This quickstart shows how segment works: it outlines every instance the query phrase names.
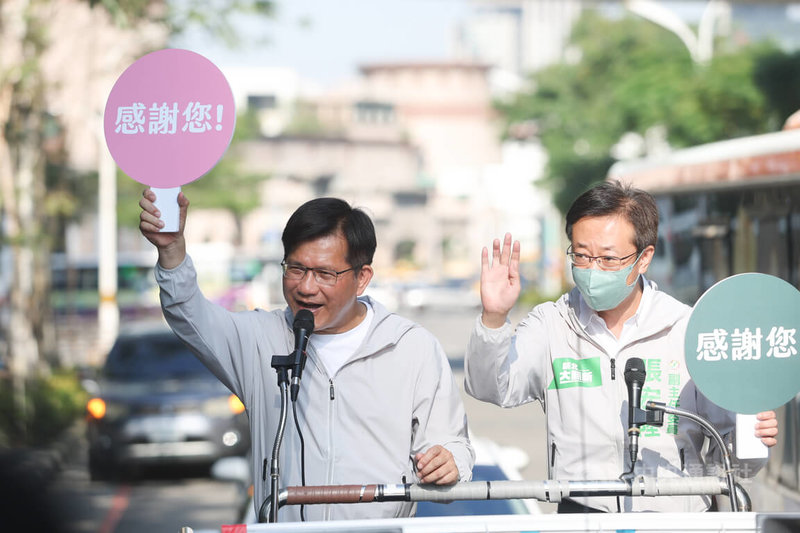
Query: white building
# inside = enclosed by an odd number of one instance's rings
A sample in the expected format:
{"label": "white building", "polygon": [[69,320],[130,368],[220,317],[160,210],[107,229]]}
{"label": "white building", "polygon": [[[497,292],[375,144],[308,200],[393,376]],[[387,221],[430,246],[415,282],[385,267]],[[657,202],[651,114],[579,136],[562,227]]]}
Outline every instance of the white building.
{"label": "white building", "polygon": [[498,69],[520,75],[535,71],[563,60],[568,39],[573,25],[583,9],[583,2],[579,0],[471,0],[476,9],[473,14],[458,31],[455,49],[457,56],[487,63]]}

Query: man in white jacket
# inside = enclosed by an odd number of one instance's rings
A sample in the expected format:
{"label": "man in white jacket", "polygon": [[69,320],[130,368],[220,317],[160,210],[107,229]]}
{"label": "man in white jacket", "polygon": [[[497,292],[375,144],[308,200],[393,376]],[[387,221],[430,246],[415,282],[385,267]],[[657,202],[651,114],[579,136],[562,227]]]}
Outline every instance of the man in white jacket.
{"label": "man in white jacket", "polygon": [[[613,181],[595,186],[575,200],[566,217],[566,232],[571,244],[567,251],[576,287],[558,300],[535,307],[514,330],[507,318],[520,293],[519,265],[520,247],[507,233],[502,244],[494,240],[491,263],[485,247],[482,253],[481,294],[483,309],[470,338],[465,359],[466,391],[475,398],[508,407],[539,400],[546,414],[548,441],[548,469],[551,479],[600,480],[615,479],[632,468],[627,450],[627,390],[623,374],[628,359],[635,357],[643,359],[648,374],[644,387],[647,399],[665,402],[704,417],[730,440],[734,427],[735,415],[714,405],[696,389],[687,372],[683,354],[686,323],[691,309],[659,290],[654,283],[643,278],[655,251],[659,212],[650,194]],[[705,434],[697,423],[669,415],[662,427],[643,426],[635,472],[661,478],[717,474],[714,463],[715,443],[704,453]],[[580,497],[560,502],[557,512],[700,511],[709,509],[712,500],[701,495],[664,498]],[[754,431],[768,447],[776,444],[777,426],[774,412],[760,413]],[[763,464],[763,460],[740,465],[740,475],[753,475]]]}
{"label": "man in white jacket", "polygon": [[[304,439],[304,455],[297,431],[286,430],[281,451],[280,487],[302,485],[303,474],[307,485],[322,485],[413,482],[448,484],[470,479],[475,456],[469,441],[463,405],[447,359],[438,341],[423,327],[390,312],[374,300],[361,296],[374,274],[371,264],[376,245],[374,226],[365,213],[336,198],[317,198],[298,207],[283,229],[283,291],[287,309],[270,311],[258,310],[233,313],[207,300],[200,292],[183,234],[189,202],[182,192],[179,196],[180,228],[177,233],[162,233],[154,191],[147,189],[141,201],[140,232],[159,249],[156,270],[164,315],[173,330],[244,404],[250,419],[256,511],[269,495],[270,481],[267,468],[279,422],[281,395],[271,356],[290,354],[294,345],[293,316],[303,308],[314,314],[314,326],[295,410]],[[307,507],[303,517],[297,505],[280,511],[279,521],[346,519],[410,516],[415,512],[415,503],[392,502],[348,505],[316,505]]]}

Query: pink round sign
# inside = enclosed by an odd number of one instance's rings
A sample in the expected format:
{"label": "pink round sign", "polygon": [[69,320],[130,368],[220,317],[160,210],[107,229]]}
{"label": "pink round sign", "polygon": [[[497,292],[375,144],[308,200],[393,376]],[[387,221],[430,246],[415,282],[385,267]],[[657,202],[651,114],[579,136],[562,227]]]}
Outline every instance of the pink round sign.
{"label": "pink round sign", "polygon": [[106,142],[114,160],[125,173],[137,181],[155,188],[179,187],[204,175],[219,161],[229,145],[235,127],[235,112],[232,92],[223,74],[214,64],[200,54],[182,49],[165,49],[142,56],[125,70],[112,89],[105,107],[104,126]]}

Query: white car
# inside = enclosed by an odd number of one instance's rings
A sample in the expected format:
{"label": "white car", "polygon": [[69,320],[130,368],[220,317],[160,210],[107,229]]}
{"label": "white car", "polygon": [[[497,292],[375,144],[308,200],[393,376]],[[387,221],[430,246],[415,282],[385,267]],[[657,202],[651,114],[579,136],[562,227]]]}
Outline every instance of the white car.
{"label": "white car", "polygon": [[415,286],[407,288],[403,295],[403,305],[411,310],[436,309],[457,309],[472,310],[480,308],[481,303],[479,293],[476,287],[464,281],[454,280],[448,283],[433,285]]}

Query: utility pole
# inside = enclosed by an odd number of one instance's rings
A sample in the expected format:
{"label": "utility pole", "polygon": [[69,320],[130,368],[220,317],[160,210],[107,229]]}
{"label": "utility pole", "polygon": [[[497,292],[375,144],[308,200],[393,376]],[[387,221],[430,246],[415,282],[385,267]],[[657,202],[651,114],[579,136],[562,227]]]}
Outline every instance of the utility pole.
{"label": "utility pole", "polygon": [[98,203],[98,290],[99,294],[97,350],[93,353],[96,359],[88,362],[95,365],[102,363],[98,358],[109,350],[117,336],[120,321],[117,297],[118,278],[117,245],[116,186],[116,165],[104,141],[102,114],[99,121],[98,141],[99,167],[98,176],[99,180]]}

